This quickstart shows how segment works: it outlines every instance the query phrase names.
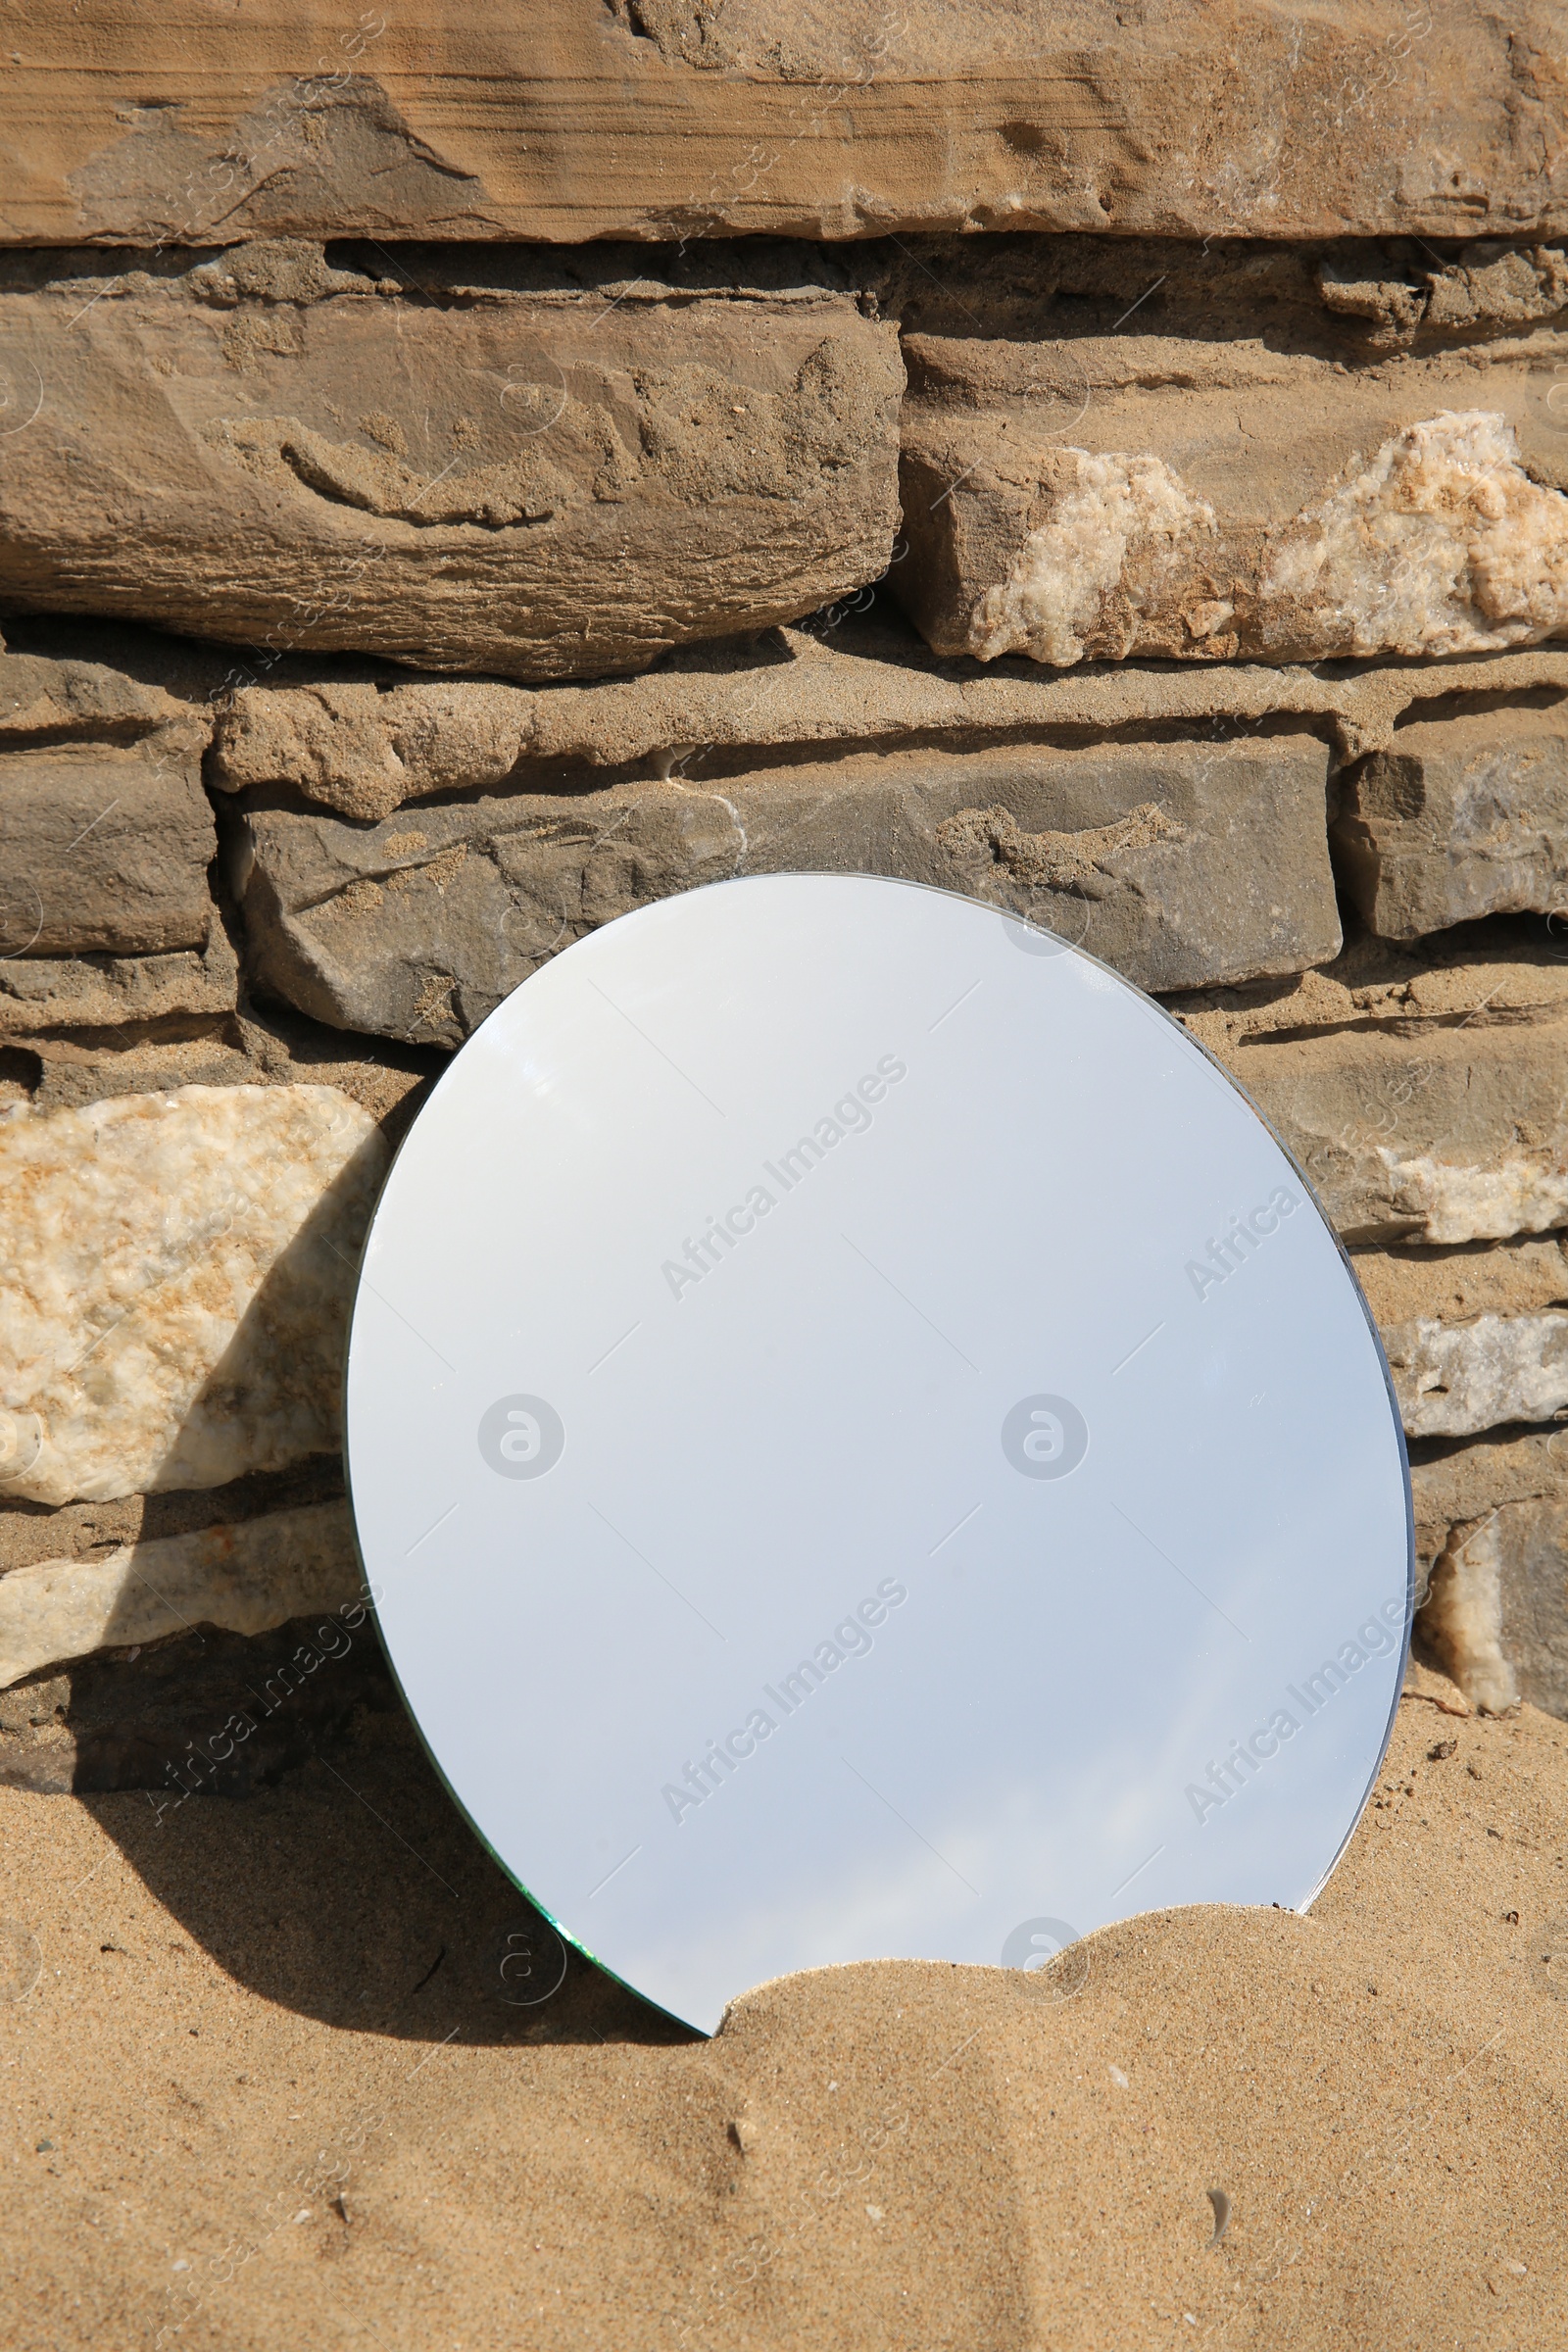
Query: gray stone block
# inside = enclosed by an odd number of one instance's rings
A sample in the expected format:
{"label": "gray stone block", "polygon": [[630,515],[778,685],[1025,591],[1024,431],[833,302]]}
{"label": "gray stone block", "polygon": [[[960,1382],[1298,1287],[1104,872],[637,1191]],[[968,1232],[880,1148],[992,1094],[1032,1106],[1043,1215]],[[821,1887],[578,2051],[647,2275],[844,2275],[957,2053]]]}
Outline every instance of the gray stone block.
{"label": "gray stone block", "polygon": [[1568,1406],[1568,1259],[1559,1241],[1541,1240],[1443,1250],[1423,1248],[1356,1253],[1355,1268],[1382,1334],[1406,1434],[1413,1439],[1471,1435],[1512,1423],[1549,1422]]}
{"label": "gray stone block", "polygon": [[1538,1024],[1430,1030],[1416,1042],[1393,1029],[1352,1030],[1320,1038],[1258,1044],[1232,1056],[1231,1065],[1308,1176],[1343,1238],[1356,1243],[1415,1240],[1446,1244],[1545,1231],[1568,1224],[1568,1102],[1562,1077],[1568,1065],[1568,1016]]}
{"label": "gray stone block", "polygon": [[0,877],[0,957],[155,955],[205,948],[215,917],[207,872],[217,849],[216,829],[196,760],[166,751],[87,743],[0,753],[0,838],[4,845],[4,870]]}
{"label": "gray stone block", "polygon": [[1351,897],[1370,926],[1383,937],[1403,940],[1491,914],[1568,910],[1568,700],[1539,695],[1530,707],[1501,708],[1424,719],[1398,729],[1391,746],[1355,764],[1341,781],[1332,836],[1339,867]]}
{"label": "gray stone block", "polygon": [[1362,938],[1334,964],[1285,984],[1181,999],[1173,1008],[1246,1087],[1302,1166],[1346,1242],[1357,1245],[1419,1243],[1446,1246],[1550,1231],[1568,1224],[1568,1101],[1561,1076],[1568,1063],[1568,962],[1501,941],[1471,958],[1423,959]]}
{"label": "gray stone block", "polygon": [[663,895],[741,873],[798,870],[885,872],[967,892],[1056,929],[1152,990],[1300,969],[1335,954],[1340,934],[1325,842],[1325,747],[1299,734],[1223,744],[1169,743],[1068,749],[1022,744],[966,753],[870,753],[729,775],[465,798],[402,812],[371,828],[252,795],[235,871],[257,984],[324,1022],[454,1047],[540,962],[601,922]]}

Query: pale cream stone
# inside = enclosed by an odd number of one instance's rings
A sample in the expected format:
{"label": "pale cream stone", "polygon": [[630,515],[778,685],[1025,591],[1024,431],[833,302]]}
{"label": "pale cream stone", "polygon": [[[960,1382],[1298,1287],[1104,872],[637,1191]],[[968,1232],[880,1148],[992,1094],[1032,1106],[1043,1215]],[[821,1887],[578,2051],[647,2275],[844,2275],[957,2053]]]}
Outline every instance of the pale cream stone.
{"label": "pale cream stone", "polygon": [[220,1485],[252,1470],[278,1468],[337,1445],[342,1347],[361,1242],[386,1159],[370,1115],[330,1086],[189,1087],[42,1114],[18,1105],[0,1125],[0,1494],[50,1503]]}
{"label": "pale cream stone", "polygon": [[1568,1170],[1559,1146],[1542,1158],[1528,1159],[1509,1153],[1491,1165],[1451,1163],[1424,1154],[1406,1156],[1383,1145],[1375,1152],[1388,1173],[1390,1198],[1396,1209],[1421,1218],[1419,1240],[1442,1246],[1544,1232],[1568,1224]]}
{"label": "pale cream stone", "polygon": [[1387,1332],[1386,1348],[1406,1434],[1414,1438],[1469,1435],[1514,1422],[1544,1422],[1568,1404],[1568,1312],[1554,1311],[1523,1315],[1482,1314],[1455,1326],[1423,1316]]}
{"label": "pale cream stone", "polygon": [[1321,641],[1354,655],[1452,656],[1536,642],[1568,625],[1568,498],[1531,481],[1523,469],[1516,431],[1497,411],[1445,412],[1407,427],[1381,447],[1371,465],[1290,526],[1261,578],[1262,600],[1310,607]]}
{"label": "pale cream stone", "polygon": [[1430,1592],[1422,1617],[1423,1629],[1446,1670],[1469,1700],[1482,1712],[1498,1716],[1519,1705],[1518,1676],[1503,1649],[1502,1560],[1494,1513],[1458,1544],[1450,1543],[1434,1564]]}
{"label": "pale cream stone", "polygon": [[971,618],[968,650],[984,661],[1018,652],[1058,667],[1079,662],[1087,652],[1085,637],[1099,616],[1105,594],[1121,588],[1135,608],[1154,602],[1192,553],[1193,539],[1216,533],[1215,511],[1204,501],[1192,496],[1169,466],[1153,455],[1094,454],[1070,448],[1063,453],[1076,477],[1058,495],[1050,520],[1030,533],[1004,584],[982,595]]}
{"label": "pale cream stone", "polygon": [[251,1636],[314,1611],[340,1608],[360,1592],[361,1581],[346,1502],[300,1507],[185,1536],[123,1545],[103,1560],[50,1559],[0,1577],[0,1689],[52,1664],[83,1657],[103,1647],[142,1643],[205,1625]]}

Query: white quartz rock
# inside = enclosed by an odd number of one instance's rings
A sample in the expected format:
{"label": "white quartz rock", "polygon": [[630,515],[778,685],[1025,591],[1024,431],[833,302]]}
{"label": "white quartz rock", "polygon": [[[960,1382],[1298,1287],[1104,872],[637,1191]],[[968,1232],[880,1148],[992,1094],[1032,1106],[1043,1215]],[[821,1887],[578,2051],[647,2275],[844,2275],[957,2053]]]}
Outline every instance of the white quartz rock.
{"label": "white quartz rock", "polygon": [[1018,649],[1041,662],[1063,666],[1082,661],[1105,594],[1125,586],[1135,565],[1141,575],[1135,602],[1149,602],[1176,576],[1203,539],[1215,535],[1215,511],[1204,501],[1192,496],[1175,472],[1156,456],[1114,453],[1099,456],[1069,448],[1062,454],[1060,482],[1051,519],[1030,533],[1004,583],[982,596],[971,618],[969,650],[986,662]]}
{"label": "white quartz rock", "polygon": [[1322,643],[1349,653],[1449,656],[1536,642],[1568,624],[1568,504],[1558,491],[1536,484],[1523,469],[1517,433],[1500,412],[1446,412],[1403,429],[1380,449],[1371,464],[1287,529],[1261,583],[1262,599],[1313,612]]}
{"label": "white quartz rock", "polygon": [[1548,1421],[1568,1403],[1568,1315],[1476,1315],[1471,1323],[1442,1324],[1422,1317],[1386,1334],[1395,1390],[1407,1437],[1472,1437],[1477,1430],[1496,1430],[1509,1421]]}
{"label": "white quartz rock", "polygon": [[1395,1328],[1387,1334],[1387,1351],[1406,1434],[1419,1438],[1467,1435],[1516,1422],[1544,1422],[1568,1404],[1568,1311],[1521,1315],[1481,1314],[1462,1324],[1448,1325],[1423,1317]]}
{"label": "white quartz rock", "polygon": [[1399,1211],[1418,1215],[1423,1221],[1419,1238],[1433,1245],[1453,1246],[1473,1241],[1545,1232],[1568,1222],[1568,1170],[1554,1142],[1527,1158],[1509,1152],[1489,1165],[1442,1161],[1428,1153],[1404,1154],[1380,1145],[1375,1154],[1387,1172],[1389,1197]]}
{"label": "white quartz rock", "polygon": [[49,1665],[83,1657],[102,1647],[146,1642],[203,1625],[253,1636],[311,1612],[351,1605],[361,1584],[346,1503],[304,1506],[185,1536],[121,1546],[105,1560],[51,1559],[0,1576],[0,1689]]}
{"label": "white quartz rock", "polygon": [[190,1088],[39,1114],[23,1105],[0,1123],[0,1494],[50,1503],[220,1485],[250,1471],[277,1469],[337,1445],[342,1348],[361,1241],[384,1167],[385,1150],[368,1114],[334,1088],[319,1086]]}

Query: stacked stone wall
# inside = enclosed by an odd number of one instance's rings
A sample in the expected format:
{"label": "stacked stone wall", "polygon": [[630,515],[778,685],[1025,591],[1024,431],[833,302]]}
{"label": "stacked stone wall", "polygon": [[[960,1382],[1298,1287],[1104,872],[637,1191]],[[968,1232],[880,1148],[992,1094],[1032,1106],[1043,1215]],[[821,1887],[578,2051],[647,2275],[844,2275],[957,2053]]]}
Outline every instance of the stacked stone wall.
{"label": "stacked stone wall", "polygon": [[[46,125],[0,249],[0,1776],[41,1788],[244,1788],[332,1736],[404,1736],[368,1629],[337,1464],[338,1373],[359,1248],[386,1156],[448,1057],[515,985],[600,922],[706,881],[789,869],[883,872],[959,890],[1051,926],[1147,988],[1241,1081],[1299,1161],[1347,1245],[1384,1338],[1412,1454],[1424,1643],[1481,1708],[1568,1700],[1568,184],[1550,176],[1562,61],[1477,17],[1464,44],[1419,8],[1348,10],[1337,32],[1240,8],[1108,37],[1092,7],[1042,46],[1022,0],[958,56],[938,14],[813,16],[787,39],[764,11],[560,5],[534,59],[478,8],[433,74],[381,18],[302,66],[308,31],[279,8],[225,71],[137,54],[112,120],[77,49],[113,33],[113,12],[19,60]],[[478,104],[455,60],[482,38],[504,96]]]}

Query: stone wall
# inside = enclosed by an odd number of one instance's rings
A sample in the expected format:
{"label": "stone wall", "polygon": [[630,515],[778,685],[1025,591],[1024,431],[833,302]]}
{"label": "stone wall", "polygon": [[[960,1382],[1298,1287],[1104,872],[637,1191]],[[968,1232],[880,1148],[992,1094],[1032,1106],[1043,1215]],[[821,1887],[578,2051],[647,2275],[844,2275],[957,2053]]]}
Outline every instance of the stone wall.
{"label": "stone wall", "polygon": [[322,63],[288,8],[136,55],[108,113],[89,66],[123,27],[106,0],[25,40],[0,101],[44,124],[0,219],[0,1777],[41,1788],[248,1788],[350,1722],[396,1735],[399,1710],[368,1631],[338,1467],[338,1372],[358,1250],[388,1152],[448,1056],[512,988],[599,922],[703,881],[793,868],[887,872],[961,890],[1048,923],[1152,992],[1243,1083],[1318,1189],[1382,1328],[1411,1449],[1425,1644],[1481,1708],[1568,1703],[1568,190],[1559,175],[1562,62],[1482,13],[1349,9],[1335,29],[1239,6],[1198,20],[1002,8],[960,43],[948,11],[816,14],[554,1],[542,29],[470,9],[432,75],[403,32],[370,16]]}

